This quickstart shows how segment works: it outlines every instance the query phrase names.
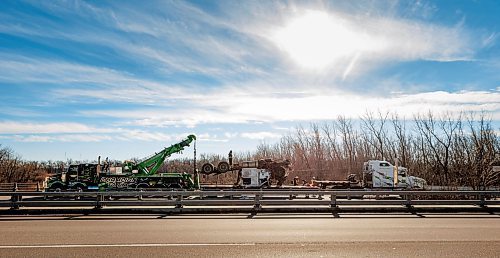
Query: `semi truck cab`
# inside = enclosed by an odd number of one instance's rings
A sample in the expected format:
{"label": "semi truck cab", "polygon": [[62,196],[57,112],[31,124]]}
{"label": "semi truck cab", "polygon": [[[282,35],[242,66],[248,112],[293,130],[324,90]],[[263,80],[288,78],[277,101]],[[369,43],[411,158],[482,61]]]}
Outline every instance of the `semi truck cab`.
{"label": "semi truck cab", "polygon": [[264,186],[269,186],[270,184],[270,179],[271,175],[270,171],[266,169],[250,168],[242,168],[241,175],[242,182],[242,186],[245,188],[260,188]]}
{"label": "semi truck cab", "polygon": [[394,188],[417,189],[421,189],[425,187],[426,182],[424,179],[408,175],[408,170],[404,167],[397,167],[386,161],[374,160],[370,160],[365,162],[363,168],[363,187],[370,188]]}

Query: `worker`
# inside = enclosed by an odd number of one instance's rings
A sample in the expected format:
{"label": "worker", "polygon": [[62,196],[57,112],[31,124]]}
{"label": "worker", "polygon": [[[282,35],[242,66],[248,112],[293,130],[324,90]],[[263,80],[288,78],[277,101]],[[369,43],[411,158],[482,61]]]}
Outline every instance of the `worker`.
{"label": "worker", "polygon": [[315,177],[312,177],[310,184],[311,187],[314,186],[316,180]]}
{"label": "worker", "polygon": [[[312,177],[310,185],[312,188],[314,185],[316,180],[315,177]],[[312,195],[312,198],[315,198],[315,195]]]}

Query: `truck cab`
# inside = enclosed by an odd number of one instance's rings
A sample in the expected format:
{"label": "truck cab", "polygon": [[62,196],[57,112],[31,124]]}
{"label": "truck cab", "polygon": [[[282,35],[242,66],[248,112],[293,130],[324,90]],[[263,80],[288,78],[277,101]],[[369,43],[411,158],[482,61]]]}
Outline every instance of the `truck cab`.
{"label": "truck cab", "polygon": [[370,188],[396,188],[413,189],[424,188],[426,183],[424,179],[408,175],[408,170],[404,167],[397,167],[386,161],[374,160],[370,160],[365,162],[363,166],[363,187]]}
{"label": "truck cab", "polygon": [[271,173],[270,171],[266,169],[250,168],[242,168],[241,175],[242,182],[242,186],[245,188],[259,188],[270,185],[270,181]]}
{"label": "truck cab", "polygon": [[97,164],[89,163],[85,163],[81,164],[73,164],[68,167],[67,171],[49,178],[47,183],[48,191],[57,191],[72,190],[77,191],[96,190],[99,179],[99,176],[97,170]]}

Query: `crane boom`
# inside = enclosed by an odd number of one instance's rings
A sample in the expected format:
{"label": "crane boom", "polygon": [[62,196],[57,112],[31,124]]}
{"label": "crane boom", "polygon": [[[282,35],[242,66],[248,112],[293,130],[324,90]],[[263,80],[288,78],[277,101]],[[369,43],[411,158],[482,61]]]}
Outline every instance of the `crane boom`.
{"label": "crane boom", "polygon": [[185,139],[178,143],[173,144],[170,146],[165,148],[161,151],[149,157],[148,157],[137,163],[128,162],[127,166],[133,170],[137,170],[137,174],[148,176],[156,174],[158,170],[161,166],[167,157],[171,156],[172,154],[177,153],[181,151],[186,147],[190,145],[196,139],[196,135],[190,135]]}

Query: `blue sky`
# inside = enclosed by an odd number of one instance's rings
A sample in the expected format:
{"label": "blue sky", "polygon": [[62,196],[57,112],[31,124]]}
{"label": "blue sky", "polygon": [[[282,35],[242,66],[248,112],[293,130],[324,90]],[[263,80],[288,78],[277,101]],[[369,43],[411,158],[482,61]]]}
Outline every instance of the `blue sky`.
{"label": "blue sky", "polygon": [[487,112],[497,124],[500,119],[500,1],[240,1],[0,1],[0,145],[11,147],[25,159],[34,160],[94,159],[99,155],[120,159],[145,156],[192,133],[198,136],[198,151],[224,154],[230,149],[238,151],[253,150],[260,141],[273,142],[299,124],[307,124],[311,121],[329,121],[341,115],[356,118],[368,111],[396,112],[408,118],[421,111],[454,112],[460,111]]}

